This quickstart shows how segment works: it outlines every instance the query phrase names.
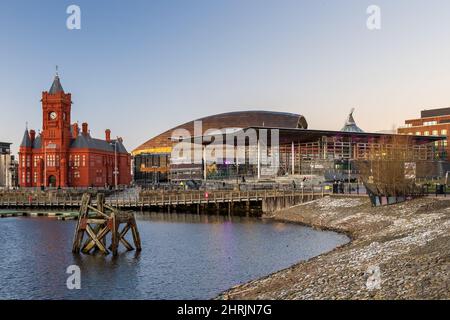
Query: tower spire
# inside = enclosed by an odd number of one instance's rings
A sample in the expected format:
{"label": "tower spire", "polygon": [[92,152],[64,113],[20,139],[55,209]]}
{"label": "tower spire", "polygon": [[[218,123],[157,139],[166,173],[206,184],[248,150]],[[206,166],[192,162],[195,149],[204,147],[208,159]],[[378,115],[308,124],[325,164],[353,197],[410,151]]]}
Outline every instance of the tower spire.
{"label": "tower spire", "polygon": [[341,130],[341,131],[350,132],[362,132],[364,131],[357,126],[353,116],[353,114],[355,110],[356,109],[352,108],[349,113],[344,126]]}
{"label": "tower spire", "polygon": [[49,91],[50,94],[55,94],[60,92],[64,93],[64,91],[61,84],[59,76],[59,69],[57,64],[56,67],[56,71],[55,75],[54,80],[51,87]]}

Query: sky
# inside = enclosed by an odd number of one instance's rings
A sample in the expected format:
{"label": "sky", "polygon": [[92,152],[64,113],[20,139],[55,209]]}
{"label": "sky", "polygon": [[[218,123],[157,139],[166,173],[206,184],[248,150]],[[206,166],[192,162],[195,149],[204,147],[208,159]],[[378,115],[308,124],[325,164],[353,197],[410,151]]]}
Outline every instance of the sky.
{"label": "sky", "polygon": [[[50,89],[57,65],[64,90],[73,94],[72,121],[88,121],[92,136],[103,137],[105,128],[112,129],[112,136],[122,136],[129,151],[154,136],[178,124],[212,114],[241,110],[269,110],[299,113],[306,117],[310,128],[336,130],[341,128],[350,109],[355,108],[354,116],[359,127],[366,131],[388,130],[403,124],[405,119],[418,117],[422,109],[450,106],[450,1],[380,0],[303,1],[299,0],[122,0],[72,0],[10,1],[0,0],[0,141],[13,142],[13,151],[17,152],[27,121],[29,128],[41,129],[41,93]],[[66,25],[68,5],[77,4],[81,10],[81,30],[69,30]],[[369,16],[366,12],[369,5],[377,5],[381,10],[381,30],[369,30],[365,24]]]}

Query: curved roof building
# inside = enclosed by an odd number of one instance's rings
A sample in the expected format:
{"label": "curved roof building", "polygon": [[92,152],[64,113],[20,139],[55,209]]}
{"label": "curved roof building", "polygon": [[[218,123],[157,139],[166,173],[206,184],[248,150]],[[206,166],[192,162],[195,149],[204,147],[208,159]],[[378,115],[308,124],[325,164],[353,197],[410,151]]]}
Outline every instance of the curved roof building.
{"label": "curved roof building", "polygon": [[[251,179],[285,177],[289,175],[315,175],[348,179],[348,169],[336,169],[336,164],[340,166],[351,161],[367,161],[371,152],[379,152],[380,145],[391,150],[398,148],[392,144],[393,135],[387,134],[364,132],[357,126],[351,110],[341,131],[319,130],[309,130],[306,120],[302,115],[290,113],[263,111],[251,111],[233,112],[214,115],[187,122],[164,132],[147,141],[133,151],[134,156],[134,180],[137,185],[154,185],[163,182],[194,184],[198,181],[206,180],[219,181],[229,179],[236,181]],[[248,149],[244,151],[244,155],[216,153],[217,147],[207,148],[212,141],[210,136],[222,135],[223,141],[229,136],[234,137],[239,134],[236,129],[257,131],[258,141],[248,139],[248,145],[259,145],[259,137],[267,138],[267,129],[278,129],[276,136],[279,140],[276,149],[263,149],[263,158],[258,158],[261,154],[260,147],[257,151]],[[405,143],[409,149],[414,160],[431,161],[437,157],[434,151],[435,143],[444,137],[419,136],[403,137],[408,139]],[[171,159],[172,148],[181,140],[177,137],[189,137],[205,137],[203,153],[200,160],[191,158],[184,148],[181,153],[178,148]],[[202,128],[194,131],[194,121],[201,121]],[[211,129],[221,130],[221,133],[205,132]],[[240,146],[235,143],[234,150]],[[261,159],[270,161],[262,163]],[[268,146],[264,141],[263,145]]]}
{"label": "curved roof building", "polygon": [[168,130],[150,139],[132,151],[132,155],[147,154],[153,154],[170,153],[173,142],[169,140],[176,129],[183,129],[188,130],[194,137],[194,121],[202,121],[202,134],[209,129],[224,129],[245,128],[255,126],[260,126],[286,128],[294,128],[307,129],[308,125],[306,119],[301,115],[292,113],[268,111],[238,111],[213,115],[190,121]]}

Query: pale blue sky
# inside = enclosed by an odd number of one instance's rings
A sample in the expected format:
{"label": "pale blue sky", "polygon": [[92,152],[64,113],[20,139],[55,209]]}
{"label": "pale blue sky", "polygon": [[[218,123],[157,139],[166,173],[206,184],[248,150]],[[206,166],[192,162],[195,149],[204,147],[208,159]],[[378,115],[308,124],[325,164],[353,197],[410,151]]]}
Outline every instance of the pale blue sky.
{"label": "pale blue sky", "polygon": [[[235,110],[260,109],[294,112],[304,114],[313,129],[340,129],[350,108],[356,107],[355,117],[360,127],[367,131],[386,130],[403,123],[404,119],[418,116],[422,108],[450,106],[450,1],[363,0],[341,1],[260,0],[106,1],[52,0],[32,1],[0,1],[0,108],[1,114],[0,141],[12,141],[16,152],[27,120],[31,128],[41,128],[40,91],[49,90],[57,63],[60,67],[60,75],[64,90],[73,94],[72,120],[87,121],[94,136],[103,137],[105,128],[111,128],[113,136],[122,135],[129,151],[149,138],[172,126],[198,117]],[[374,3],[381,7],[382,30],[370,32],[366,27],[366,7]],[[82,13],[82,29],[70,31],[66,27],[66,7],[71,4],[80,5]]]}

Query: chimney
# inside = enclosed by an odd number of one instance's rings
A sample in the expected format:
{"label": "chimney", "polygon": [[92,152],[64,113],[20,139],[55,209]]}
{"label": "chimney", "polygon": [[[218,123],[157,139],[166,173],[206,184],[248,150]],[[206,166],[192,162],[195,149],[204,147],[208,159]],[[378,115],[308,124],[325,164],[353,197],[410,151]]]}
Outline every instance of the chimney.
{"label": "chimney", "polygon": [[82,122],[82,133],[83,135],[87,135],[88,133],[88,123],[84,122],[83,124]]}
{"label": "chimney", "polygon": [[36,134],[35,130],[30,130],[30,139],[32,144],[34,143]]}
{"label": "chimney", "polygon": [[105,132],[105,137],[107,142],[109,143],[111,140],[111,131],[110,129],[106,129]]}
{"label": "chimney", "polygon": [[79,134],[79,130],[78,123],[74,123],[73,125],[72,123],[72,128],[73,138],[77,138]]}

